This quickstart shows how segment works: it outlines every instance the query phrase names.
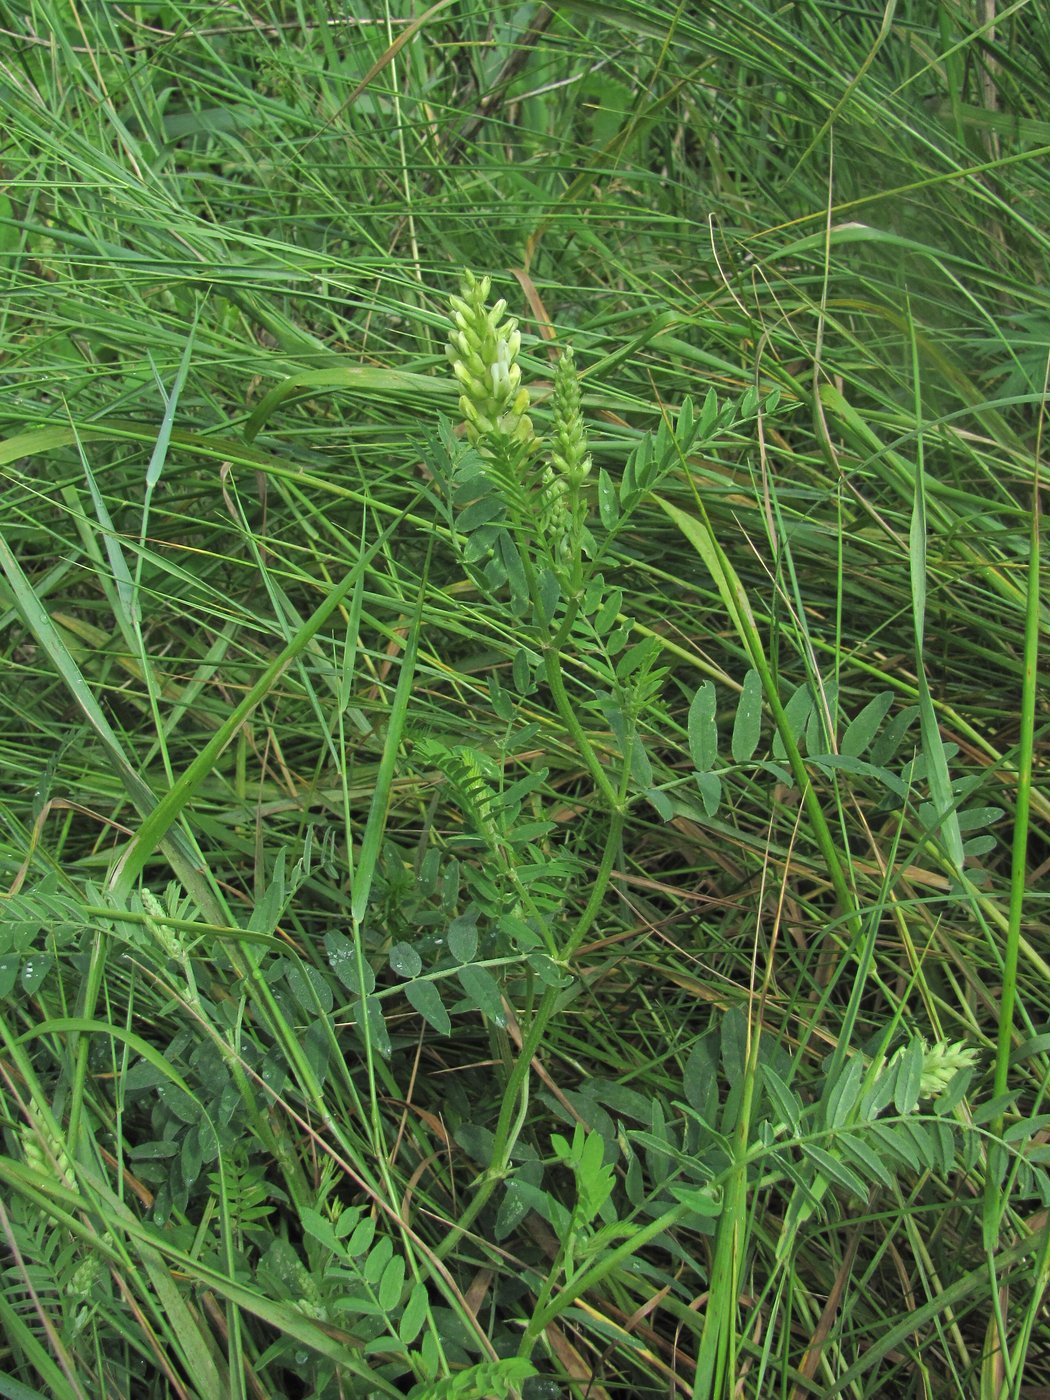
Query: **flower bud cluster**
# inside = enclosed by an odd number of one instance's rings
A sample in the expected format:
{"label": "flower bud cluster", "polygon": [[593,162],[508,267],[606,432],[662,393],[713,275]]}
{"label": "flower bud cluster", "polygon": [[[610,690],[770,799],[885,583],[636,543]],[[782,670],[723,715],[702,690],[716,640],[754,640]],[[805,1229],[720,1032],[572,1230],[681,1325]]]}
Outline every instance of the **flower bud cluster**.
{"label": "flower bud cluster", "polygon": [[924,1056],[921,1074],[920,1097],[930,1097],[943,1093],[958,1072],[973,1067],[978,1059],[975,1048],[967,1047],[961,1042],[938,1042],[931,1046],[924,1045]]}
{"label": "flower bud cluster", "polygon": [[577,489],[591,470],[591,456],[587,449],[586,435],[582,413],[579,380],[576,372],[572,347],[565,345],[555,367],[553,405],[554,432],[551,444],[551,462],[570,488]]}
{"label": "flower bud cluster", "polygon": [[572,347],[566,346],[562,350],[555,368],[552,405],[554,426],[550,452],[550,464],[543,472],[541,524],[557,558],[563,563],[571,563],[582,550],[589,552],[589,537],[585,525],[586,506],[581,497],[581,486],[592,468],[581,407],[581,396]]}
{"label": "flower bud cluster", "polygon": [[542,473],[541,492],[540,524],[544,534],[552,542],[555,555],[563,560],[571,557],[572,511],[568,495],[569,485],[565,477],[551,466],[545,466]]}
{"label": "flower bud cluster", "polygon": [[446,353],[462,391],[459,402],[471,444],[484,450],[486,439],[503,438],[530,449],[537,443],[528,413],[529,392],[521,383],[521,370],[517,361],[522,340],[514,317],[499,323],[507,304],[502,298],[490,308],[486,305],[491,286],[489,277],[476,278],[467,271],[458,296],[450,297],[452,327]]}
{"label": "flower bud cluster", "polygon": [[154,935],[166,955],[173,960],[185,962],[187,954],[183,941],[166,922],[166,912],[161,902],[153,892],[147,888],[142,888],[141,897],[144,910],[147,916],[147,926]]}
{"label": "flower bud cluster", "polygon": [[56,1137],[39,1123],[36,1116],[32,1114],[32,1121],[20,1128],[21,1144],[25,1162],[30,1169],[54,1179],[57,1167],[61,1184],[70,1190],[78,1190],[69,1157]]}

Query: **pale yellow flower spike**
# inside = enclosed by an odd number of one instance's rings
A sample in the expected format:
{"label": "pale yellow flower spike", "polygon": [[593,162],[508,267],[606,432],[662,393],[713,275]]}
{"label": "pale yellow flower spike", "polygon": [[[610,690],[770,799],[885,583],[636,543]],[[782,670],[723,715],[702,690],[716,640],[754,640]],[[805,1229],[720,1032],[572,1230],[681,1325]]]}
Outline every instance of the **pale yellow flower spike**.
{"label": "pale yellow flower spike", "polygon": [[518,360],[522,340],[514,317],[499,323],[507,304],[502,298],[490,308],[485,305],[492,286],[489,277],[476,278],[468,270],[461,285],[460,294],[450,297],[452,326],[446,353],[462,391],[459,402],[470,442],[481,450],[498,451],[498,438],[532,450],[538,445],[528,413],[530,400],[527,388],[521,385],[521,372]]}

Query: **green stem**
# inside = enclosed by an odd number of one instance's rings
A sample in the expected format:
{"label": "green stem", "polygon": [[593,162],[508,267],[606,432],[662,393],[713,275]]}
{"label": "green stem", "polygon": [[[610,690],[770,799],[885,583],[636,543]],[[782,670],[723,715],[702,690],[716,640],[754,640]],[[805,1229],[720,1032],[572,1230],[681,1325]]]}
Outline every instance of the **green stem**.
{"label": "green stem", "polygon": [[556,1004],[557,988],[546,988],[508,1079],[495,1132],[491,1164],[478,1181],[473,1197],[461,1216],[434,1251],[439,1260],[444,1259],[484,1208],[496,1188],[505,1178],[511,1150],[522,1123],[527,1102],[523,1093],[528,1074]]}
{"label": "green stem", "polygon": [[[479,1215],[499,1183],[505,1179],[511,1152],[524,1123],[528,1103],[527,1084],[531,1067],[557,1003],[559,988],[546,988],[507,1081],[496,1129],[490,1166],[477,1185],[474,1196],[458,1222],[435,1252],[443,1259]],[[580,752],[610,808],[610,822],[602,858],[586,906],[567,940],[561,961],[567,962],[588,933],[603,903],[622,838],[625,820],[625,794],[615,791],[574,712],[562,680],[559,649],[552,644],[545,656],[548,681],[560,716],[576,740]],[[556,642],[573,623],[568,618],[557,635]]]}
{"label": "green stem", "polygon": [[544,651],[544,662],[547,680],[560,716],[577,745],[581,757],[611,813],[622,809],[621,799],[609,779],[607,772],[598,759],[593,747],[578,718],[565,688],[560,665],[560,653],[551,646]]}
{"label": "green stem", "polygon": [[687,1211],[685,1207],[677,1205],[630,1234],[623,1244],[606,1254],[596,1263],[580,1270],[568,1280],[556,1298],[544,1307],[535,1311],[525,1331],[519,1354],[527,1355],[545,1328],[580,1297],[601,1282],[606,1276],[650,1242],[669,1231]]}
{"label": "green stem", "polygon": [[625,824],[625,812],[621,806],[612,812],[601,863],[593,884],[588,902],[567,941],[561,959],[563,963],[568,963],[591,928],[604,900],[612,874],[613,867],[620,847]]}
{"label": "green stem", "polygon": [[[1039,483],[1037,478],[1031,516],[1030,556],[1025,619],[1024,673],[1022,688],[1015,816],[1013,832],[1009,915],[1003,974],[993,1094],[999,1096],[1006,1092],[1016,996],[1018,961],[1028,861],[1027,857],[1034,749],[1035,714],[1039,641],[1040,525]],[[1002,1130],[1001,1113],[997,1122],[997,1132]]]}
{"label": "green stem", "polygon": [[[523,1125],[528,1101],[526,1090],[528,1077],[548,1024],[556,1008],[559,988],[547,987],[544,992],[508,1079],[496,1128],[490,1167],[479,1182],[474,1197],[453,1229],[436,1251],[439,1258],[444,1258],[482,1210],[498,1184],[505,1179],[511,1153]],[[588,902],[565,946],[562,961],[567,962],[592,926],[605,897],[622,836],[625,818],[621,808],[612,813],[601,864],[594,880]]]}
{"label": "green stem", "polygon": [[695,1373],[693,1400],[717,1400],[726,1393],[735,1374],[736,1314],[740,1275],[747,1246],[748,1176],[750,1129],[759,1058],[760,1024],[751,1028],[751,1044],[744,1076],[740,1109],[735,1131],[733,1159],[726,1184],[710,1280],[709,1297]]}

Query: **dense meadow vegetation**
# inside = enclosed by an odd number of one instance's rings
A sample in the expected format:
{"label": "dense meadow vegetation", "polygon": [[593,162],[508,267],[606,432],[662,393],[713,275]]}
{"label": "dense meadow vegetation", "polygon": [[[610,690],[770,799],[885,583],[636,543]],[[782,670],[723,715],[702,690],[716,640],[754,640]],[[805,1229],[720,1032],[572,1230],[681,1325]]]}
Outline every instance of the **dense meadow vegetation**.
{"label": "dense meadow vegetation", "polygon": [[1050,339],[1050,10],[1036,0],[580,0],[483,6],[468,0],[190,0],[177,4],[0,2],[0,420],[0,1396],[5,1400],[255,1400],[951,1397],[1010,1400],[1050,1396],[1050,1185],[1047,702],[1037,648],[1050,608],[1039,574],[1039,467]]}

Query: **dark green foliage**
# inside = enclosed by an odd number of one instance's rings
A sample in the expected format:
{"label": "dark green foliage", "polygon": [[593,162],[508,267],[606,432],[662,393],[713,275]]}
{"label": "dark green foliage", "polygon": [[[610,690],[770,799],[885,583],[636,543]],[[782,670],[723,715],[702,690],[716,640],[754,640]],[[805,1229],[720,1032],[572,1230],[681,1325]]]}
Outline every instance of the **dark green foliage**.
{"label": "dark green foliage", "polygon": [[[1042,1213],[1049,1206],[1046,719],[1038,646],[1050,615],[1037,554],[1049,274],[1045,6],[924,5],[591,3],[521,6],[61,5],[1,5],[3,124],[0,667],[0,1377],[12,1395],[327,1400],[697,1396],[1024,1396],[1050,1386]],[[473,385],[508,421],[468,435],[446,354],[449,299],[470,268],[519,324],[530,430],[507,414],[519,389],[509,364]]]}

